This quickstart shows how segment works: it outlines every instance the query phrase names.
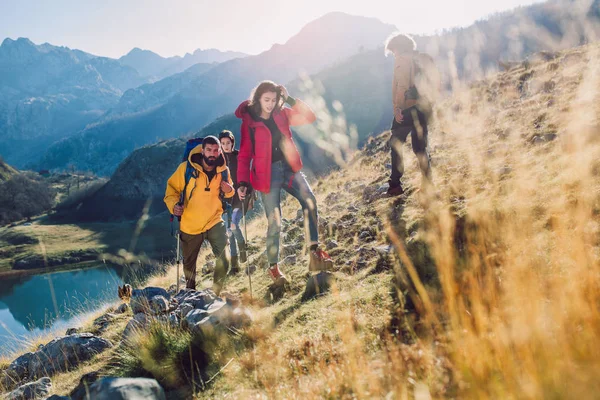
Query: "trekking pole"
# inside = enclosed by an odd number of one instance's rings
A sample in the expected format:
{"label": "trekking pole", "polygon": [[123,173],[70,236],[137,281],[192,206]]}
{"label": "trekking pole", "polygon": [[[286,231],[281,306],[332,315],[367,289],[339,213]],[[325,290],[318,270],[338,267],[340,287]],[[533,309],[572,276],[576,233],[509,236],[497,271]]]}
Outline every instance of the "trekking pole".
{"label": "trekking pole", "polygon": [[177,235],[177,246],[176,257],[177,271],[176,292],[177,293],[179,292],[180,276],[180,264],[181,260],[180,253],[180,238],[179,231],[178,229],[176,233]]}
{"label": "trekking pole", "polygon": [[[246,252],[247,254],[248,241],[247,228],[245,206],[245,199],[241,201],[242,205],[242,209],[244,228],[244,239],[246,243]],[[251,302],[253,301],[252,284],[251,275],[251,271],[249,266],[248,257],[246,260],[246,271],[248,275],[249,281],[249,286]]]}

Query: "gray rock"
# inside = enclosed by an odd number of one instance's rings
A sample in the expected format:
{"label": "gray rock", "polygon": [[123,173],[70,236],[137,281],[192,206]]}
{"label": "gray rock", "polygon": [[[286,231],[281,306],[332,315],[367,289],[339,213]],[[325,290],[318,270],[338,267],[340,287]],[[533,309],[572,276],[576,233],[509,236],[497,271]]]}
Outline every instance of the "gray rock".
{"label": "gray rock", "polygon": [[169,315],[169,323],[171,327],[178,327],[180,323],[179,324],[179,319],[175,313],[176,312],[171,312]]}
{"label": "gray rock", "polygon": [[213,302],[216,298],[215,294],[211,289],[206,289],[198,291],[191,289],[183,289],[173,298],[180,304],[186,303],[190,304],[195,308],[204,308]]}
{"label": "gray rock", "polygon": [[217,317],[213,316],[208,316],[203,319],[192,326],[190,329],[194,334],[199,335],[203,335],[205,336],[212,335],[216,332],[214,331],[219,328],[221,324]]}
{"label": "gray rock", "polygon": [[295,255],[290,255],[286,257],[280,262],[283,265],[292,265],[297,263],[297,256]]}
{"label": "gray rock", "polygon": [[339,246],[337,241],[334,240],[330,240],[326,242],[326,249],[329,250],[333,249]]}
{"label": "gray rock", "polygon": [[20,383],[27,377],[29,370],[29,366],[31,359],[35,354],[31,352],[29,352],[24,354],[13,360],[7,369],[4,373],[2,379],[2,386],[7,389],[13,389],[19,386]]}
{"label": "gray rock", "polygon": [[127,312],[130,308],[129,304],[125,303],[123,303],[117,308],[116,312],[122,314]]}
{"label": "gray rock", "polygon": [[153,313],[159,315],[163,314],[167,312],[169,307],[169,303],[167,299],[163,296],[158,295],[160,296],[155,296],[150,299],[150,307]]}
{"label": "gray rock", "polygon": [[211,304],[206,310],[208,314],[218,319],[222,323],[229,325],[232,319],[232,314],[233,308],[228,304],[224,301],[220,300],[217,300]]}
{"label": "gray rock", "polygon": [[184,303],[183,305],[182,303],[178,309],[178,312],[181,318],[184,318],[188,313],[194,309],[194,306],[188,303]]}
{"label": "gray rock", "polygon": [[281,249],[281,254],[284,258],[285,257],[292,255],[296,255],[301,249],[303,244],[299,243],[289,243],[291,244],[284,245]]}
{"label": "gray rock", "polygon": [[371,234],[371,232],[367,231],[362,231],[359,235],[358,239],[366,241],[373,240],[373,238]]}
{"label": "gray rock", "polygon": [[59,372],[64,372],[77,367],[81,363],[90,359],[94,356],[113,346],[111,342],[106,339],[95,336],[89,333],[81,333],[68,336],[60,337],[53,340],[44,346],[30,357],[28,368],[28,374],[29,378],[35,378],[47,376],[51,376]]}
{"label": "gray rock", "polygon": [[380,195],[386,193],[389,188],[389,184],[387,183],[378,187],[375,193]]}
{"label": "gray rock", "polygon": [[105,377],[99,379],[89,386],[89,398],[96,400],[166,400],[164,391],[155,379],[141,378],[125,378]]}
{"label": "gray rock", "polygon": [[45,399],[47,400],[73,400],[73,398],[69,396],[64,396],[56,395],[56,394],[51,396],[47,398]]}
{"label": "gray rock", "polygon": [[130,339],[133,333],[144,329],[148,326],[150,321],[146,314],[142,313],[137,313],[128,323],[125,328],[122,335],[122,340],[126,341]]}
{"label": "gray rock", "polygon": [[164,289],[156,287],[148,287],[142,290],[136,289],[133,290],[130,305],[134,314],[142,312],[149,312],[151,309],[150,302],[153,297],[157,296],[161,296],[165,298],[168,302],[171,297],[169,293]]}
{"label": "gray rock", "polygon": [[303,220],[304,218],[304,213],[303,209],[298,209],[300,210],[297,210],[296,216],[296,220]]}
{"label": "gray rock", "polygon": [[392,252],[393,248],[391,245],[380,245],[382,246],[378,246],[374,247],[378,254],[383,255],[384,255],[388,254]]}
{"label": "gray rock", "polygon": [[102,332],[106,330],[110,324],[116,317],[116,315],[111,313],[107,313],[99,317],[95,320],[94,319],[93,325],[97,326],[98,327],[100,332]]}
{"label": "gray rock", "polygon": [[80,329],[78,328],[68,328],[66,332],[67,337],[69,335],[70,335],[74,334],[79,333]]}
{"label": "gray rock", "polygon": [[190,327],[193,326],[200,321],[205,318],[209,315],[207,311],[200,309],[193,309],[193,310],[186,314],[184,318],[185,324]]}
{"label": "gray rock", "polygon": [[52,387],[51,379],[48,377],[44,377],[34,382],[31,382],[21,386],[10,393],[6,396],[5,400],[31,400],[40,399],[48,395],[51,387]]}

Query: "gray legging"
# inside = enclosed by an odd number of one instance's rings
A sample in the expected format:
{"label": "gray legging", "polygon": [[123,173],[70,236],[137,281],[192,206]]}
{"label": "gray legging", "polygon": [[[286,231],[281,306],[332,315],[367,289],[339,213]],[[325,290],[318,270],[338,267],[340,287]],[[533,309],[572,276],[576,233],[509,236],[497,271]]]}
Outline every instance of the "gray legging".
{"label": "gray legging", "polygon": [[310,245],[318,244],[318,212],[316,199],[306,179],[305,175],[301,172],[293,173],[290,167],[281,160],[272,164],[271,169],[271,174],[270,191],[261,195],[268,223],[267,239],[266,242],[268,263],[274,264],[279,262],[279,256],[281,225],[281,209],[280,205],[281,197],[281,189],[285,190],[299,201],[304,213],[308,220],[309,234]]}

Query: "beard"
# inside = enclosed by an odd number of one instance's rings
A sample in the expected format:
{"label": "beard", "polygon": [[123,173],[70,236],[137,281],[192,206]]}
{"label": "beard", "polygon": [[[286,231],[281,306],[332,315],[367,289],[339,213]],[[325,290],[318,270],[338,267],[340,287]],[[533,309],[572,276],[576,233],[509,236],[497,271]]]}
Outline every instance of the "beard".
{"label": "beard", "polygon": [[215,157],[209,157],[203,156],[204,162],[209,166],[214,166],[217,162],[217,158]]}

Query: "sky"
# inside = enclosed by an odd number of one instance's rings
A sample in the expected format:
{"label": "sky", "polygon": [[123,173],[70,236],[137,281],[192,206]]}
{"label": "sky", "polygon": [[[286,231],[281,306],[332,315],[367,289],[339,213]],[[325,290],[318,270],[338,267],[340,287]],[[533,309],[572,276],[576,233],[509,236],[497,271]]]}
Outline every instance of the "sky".
{"label": "sky", "polygon": [[46,43],[86,51],[96,55],[118,58],[136,47],[153,51],[165,57],[184,54],[199,49],[213,48],[256,54],[269,49],[274,43],[284,43],[308,23],[329,12],[335,11],[375,18],[396,26],[401,33],[430,34],[453,27],[467,26],[496,12],[534,3],[540,0],[506,0],[498,1],[464,0],[279,0],[164,0],[0,0],[0,39],[26,37],[37,44]]}

